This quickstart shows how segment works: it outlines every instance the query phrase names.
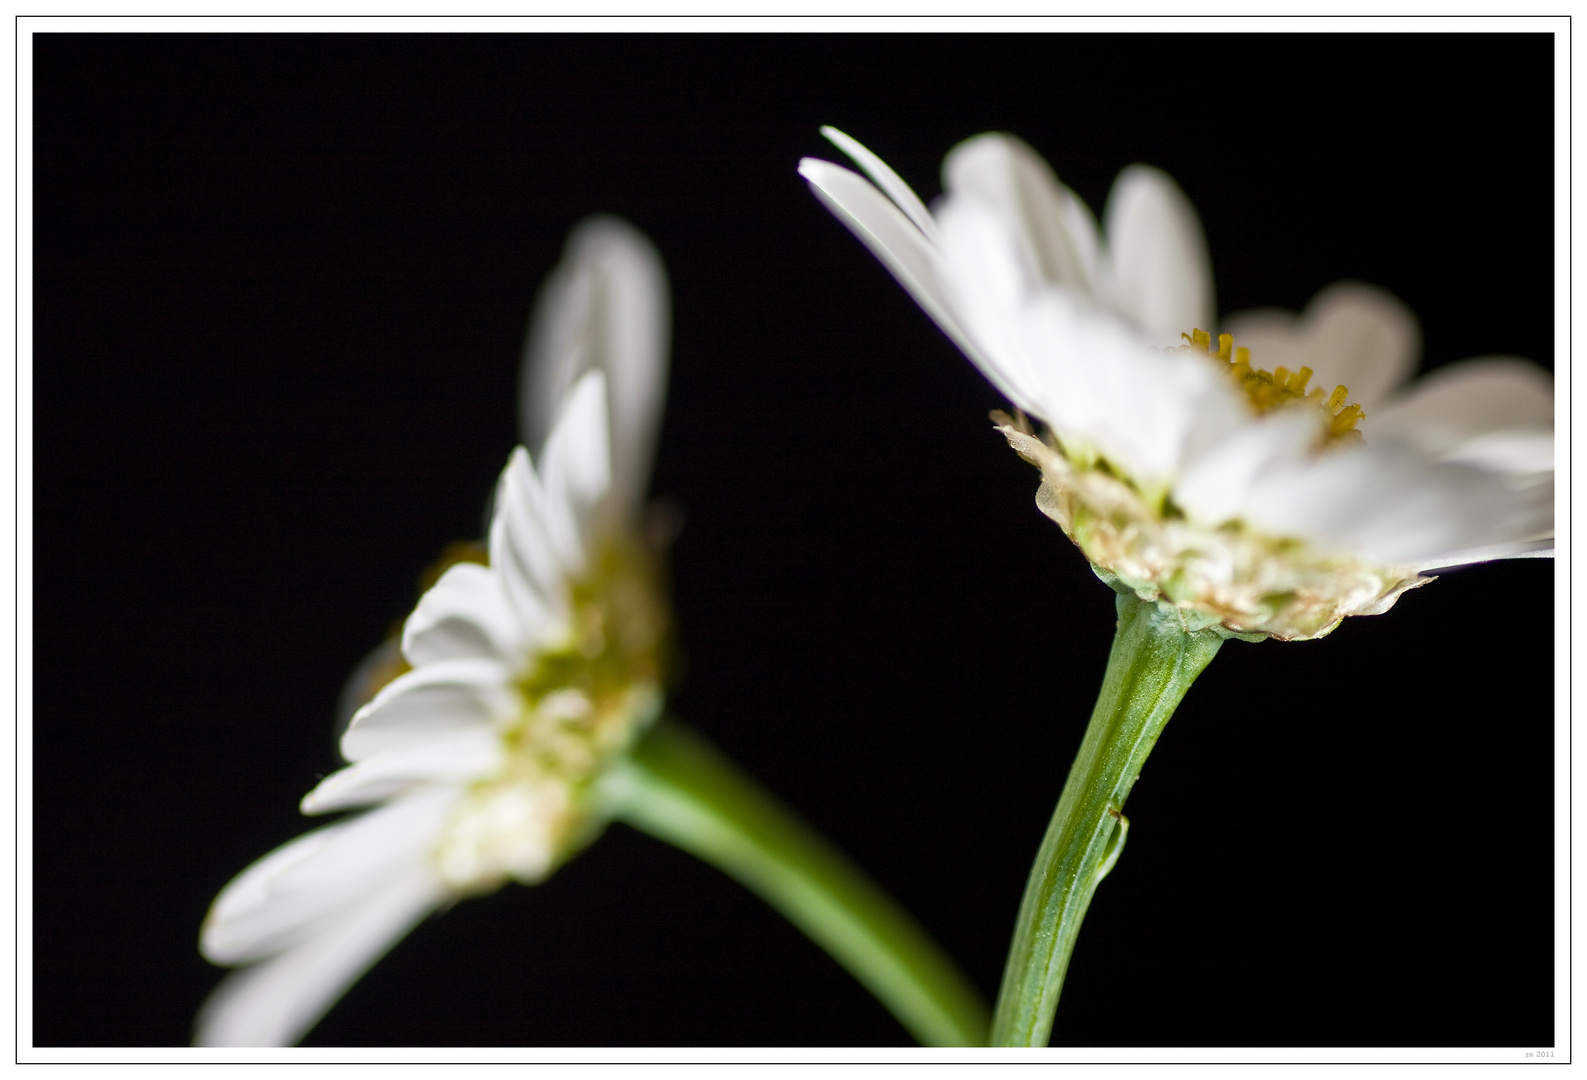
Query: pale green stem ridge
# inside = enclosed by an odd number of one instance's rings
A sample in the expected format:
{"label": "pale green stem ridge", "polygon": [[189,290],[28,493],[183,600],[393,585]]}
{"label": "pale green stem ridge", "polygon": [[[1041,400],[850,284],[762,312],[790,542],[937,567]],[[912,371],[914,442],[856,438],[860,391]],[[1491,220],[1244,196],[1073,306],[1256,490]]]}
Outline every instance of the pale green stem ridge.
{"label": "pale green stem ridge", "polygon": [[1220,648],[1223,639],[1210,629],[1186,634],[1174,611],[1120,592],[1117,603],[1118,623],[1104,682],[1086,732],[1034,864],[1022,900],[993,1023],[992,1046],[1046,1046],[1074,942],[1095,888],[1118,859],[1129,825],[1121,810],[1144,762],[1186,691]]}
{"label": "pale green stem ridge", "polygon": [[940,1046],[984,1045],[989,1024],[986,1006],[973,986],[923,929],[866,875],[706,741],[676,721],[664,720],[644,738],[627,762],[612,771],[606,784],[615,817],[717,867],[769,903],[854,975],[922,1044]]}

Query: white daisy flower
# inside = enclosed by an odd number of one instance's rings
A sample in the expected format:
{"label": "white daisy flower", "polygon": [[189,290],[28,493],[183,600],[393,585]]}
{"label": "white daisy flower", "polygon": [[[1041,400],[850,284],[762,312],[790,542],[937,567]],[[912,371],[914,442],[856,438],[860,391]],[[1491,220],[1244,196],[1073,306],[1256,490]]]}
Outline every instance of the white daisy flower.
{"label": "white daisy flower", "polygon": [[508,880],[538,883],[603,827],[609,815],[597,782],[660,713],[668,622],[665,596],[637,532],[666,382],[667,296],[662,264],[648,241],[620,221],[596,218],[573,233],[565,259],[542,292],[526,352],[523,428],[539,466],[523,446],[514,450],[498,486],[488,534],[488,562],[458,561],[425,593],[404,626],[400,647],[406,668],[355,713],[340,745],[349,766],[325,778],[301,803],[307,815],[373,806],[364,813],[308,833],[251,865],[219,894],[203,927],[200,949],[213,963],[244,966],[224,980],[199,1014],[196,1041],[202,1045],[284,1045],[296,1042],[367,969],[427,915],[462,897],[493,890]]}
{"label": "white daisy flower", "polygon": [[806,158],[799,169],[817,195],[878,257],[1016,409],[1049,425],[1042,438],[1020,416],[999,425],[1015,449],[1043,471],[1037,505],[1063,528],[1106,581],[1177,609],[1186,631],[1209,627],[1240,636],[1304,639],[1327,633],[1346,616],[1383,612],[1434,568],[1504,557],[1552,553],[1552,379],[1532,363],[1490,357],[1450,366],[1402,392],[1394,388],[1414,367],[1418,345],[1414,319],[1390,296],[1363,286],[1337,286],[1322,293],[1303,316],[1262,312],[1234,317],[1215,342],[1213,288],[1202,230],[1193,208],[1168,175],[1141,165],[1124,170],[1114,185],[1100,229],[1088,208],[1027,145],[1005,134],[983,134],[953,148],[943,165],[945,194],[932,212],[882,160],[840,131],[823,130],[875,183],[833,163]]}

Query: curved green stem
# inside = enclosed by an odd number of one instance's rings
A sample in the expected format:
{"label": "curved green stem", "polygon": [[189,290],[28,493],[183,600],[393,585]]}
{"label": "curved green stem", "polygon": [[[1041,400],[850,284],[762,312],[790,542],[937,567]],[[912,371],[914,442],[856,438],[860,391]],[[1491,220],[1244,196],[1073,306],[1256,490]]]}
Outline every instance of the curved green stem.
{"label": "curved green stem", "polygon": [[850,971],[921,1042],[928,1045],[986,1045],[987,1010],[973,986],[919,925],[868,877],[704,739],[675,721],[663,720],[644,738],[627,763],[609,775],[615,817],[714,865],[763,898]]}
{"label": "curved green stem", "polygon": [[1074,942],[1094,890],[1119,857],[1129,826],[1121,811],[1142,765],[1185,692],[1220,648],[1223,639],[1211,630],[1185,634],[1175,614],[1125,592],[1118,595],[1118,623],[1104,682],[1079,752],[1073,764],[1031,872],[1021,905],[993,1023],[991,1044],[1006,1046],[1046,1046]]}

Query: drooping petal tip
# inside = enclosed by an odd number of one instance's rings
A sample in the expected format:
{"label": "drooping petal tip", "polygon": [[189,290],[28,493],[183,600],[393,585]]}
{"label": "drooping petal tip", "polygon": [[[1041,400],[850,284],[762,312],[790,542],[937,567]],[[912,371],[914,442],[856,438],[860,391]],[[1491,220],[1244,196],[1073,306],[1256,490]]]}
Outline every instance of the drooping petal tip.
{"label": "drooping petal tip", "polygon": [[[834,127],[823,126],[820,133],[851,158],[880,189],[895,203],[929,240],[936,241],[938,237],[936,224],[925,205],[911,187],[880,158],[856,140]],[[817,160],[808,158],[803,161]]]}
{"label": "drooping petal tip", "polygon": [[385,889],[370,892],[363,901],[317,935],[255,966],[228,975],[206,1000],[196,1020],[194,1043],[198,1046],[264,1047],[293,1045],[301,1039],[346,992],[352,984],[427,915],[445,902],[445,895],[427,868],[390,882]]}

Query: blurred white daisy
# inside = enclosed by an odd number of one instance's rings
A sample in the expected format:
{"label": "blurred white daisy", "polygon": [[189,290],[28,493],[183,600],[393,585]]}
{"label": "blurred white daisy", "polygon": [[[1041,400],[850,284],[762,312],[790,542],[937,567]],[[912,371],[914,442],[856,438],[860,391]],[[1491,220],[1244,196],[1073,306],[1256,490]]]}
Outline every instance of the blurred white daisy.
{"label": "blurred white daisy", "polygon": [[301,803],[306,814],[374,807],[293,841],[250,866],[219,894],[202,929],[201,950],[213,963],[243,966],[223,981],[200,1012],[195,1040],[202,1045],[285,1045],[297,1041],[366,970],[428,914],[460,898],[492,890],[508,880],[538,883],[603,827],[609,816],[598,781],[660,713],[669,618],[665,597],[638,529],[665,389],[668,302],[662,264],[648,241],[620,221],[595,218],[573,233],[564,261],[542,291],[526,352],[522,428],[539,466],[523,446],[514,450],[497,488],[483,562],[458,560],[425,592],[402,630],[400,658],[377,655],[361,676],[369,686],[395,675],[353,717],[340,743],[349,766],[325,778]]}
{"label": "blurred white daisy", "polygon": [[1361,285],[1326,289],[1303,315],[1261,311],[1233,317],[1216,341],[1210,267],[1199,219],[1172,179],[1155,169],[1132,165],[1115,182],[1100,229],[1088,208],[1027,145],[1005,134],[984,134],[954,147],[943,164],[945,194],[932,212],[881,159],[842,132],[823,130],[875,183],[827,161],[806,158],[799,169],[817,195],[871,249],[1017,410],[1047,424],[1040,436],[1022,416],[999,418],[1010,444],[1043,472],[1037,505],[1063,528],[1106,581],[1177,609],[1185,629],[1299,640],[1328,633],[1345,616],[1383,612],[1435,568],[1496,558],[1552,553],[1552,379],[1533,363],[1489,357],[1450,366],[1401,391],[1420,348],[1414,319],[1392,296]]}

